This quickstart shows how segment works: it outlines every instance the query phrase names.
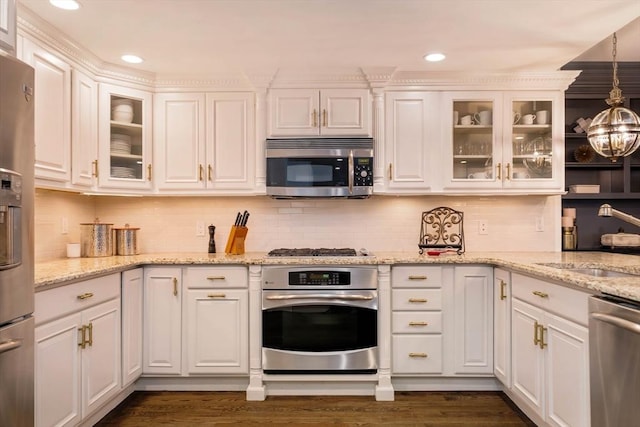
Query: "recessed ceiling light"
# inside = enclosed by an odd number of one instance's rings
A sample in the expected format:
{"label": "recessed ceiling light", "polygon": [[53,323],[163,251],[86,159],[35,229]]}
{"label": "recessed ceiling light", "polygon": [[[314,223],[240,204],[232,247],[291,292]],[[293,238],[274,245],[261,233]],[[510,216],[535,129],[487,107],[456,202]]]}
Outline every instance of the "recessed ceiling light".
{"label": "recessed ceiling light", "polygon": [[49,0],[50,4],[51,4],[56,7],[66,10],[75,10],[79,9],[80,5],[77,1],[73,0]]}
{"label": "recessed ceiling light", "polygon": [[143,59],[140,57],[135,55],[127,54],[121,57],[122,60],[126,62],[134,64],[138,64],[143,62]]}
{"label": "recessed ceiling light", "polygon": [[425,55],[424,59],[427,61],[432,62],[438,62],[444,60],[446,56],[444,54],[440,53],[433,53]]}

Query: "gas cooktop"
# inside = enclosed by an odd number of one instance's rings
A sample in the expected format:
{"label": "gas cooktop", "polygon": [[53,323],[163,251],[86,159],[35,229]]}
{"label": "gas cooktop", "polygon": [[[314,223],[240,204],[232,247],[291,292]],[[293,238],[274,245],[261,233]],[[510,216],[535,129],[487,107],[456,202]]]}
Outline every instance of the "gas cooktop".
{"label": "gas cooktop", "polygon": [[[355,249],[349,248],[279,248],[270,251],[267,256],[284,257],[295,257],[318,256],[357,256],[358,254]],[[360,255],[369,255],[365,253],[361,253]]]}

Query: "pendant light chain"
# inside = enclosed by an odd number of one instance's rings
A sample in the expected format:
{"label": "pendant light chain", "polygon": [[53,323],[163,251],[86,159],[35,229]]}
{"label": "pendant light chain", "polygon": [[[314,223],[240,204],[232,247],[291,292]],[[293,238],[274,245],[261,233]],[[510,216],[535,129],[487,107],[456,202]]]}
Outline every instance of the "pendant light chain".
{"label": "pendant light chain", "polygon": [[618,72],[618,66],[616,58],[617,54],[617,36],[615,32],[613,34],[613,45],[612,54],[613,60],[612,64],[613,70],[613,87],[609,95],[609,99],[606,100],[606,103],[611,106],[622,105],[624,101],[624,97],[622,96],[622,92],[618,86],[619,85]]}

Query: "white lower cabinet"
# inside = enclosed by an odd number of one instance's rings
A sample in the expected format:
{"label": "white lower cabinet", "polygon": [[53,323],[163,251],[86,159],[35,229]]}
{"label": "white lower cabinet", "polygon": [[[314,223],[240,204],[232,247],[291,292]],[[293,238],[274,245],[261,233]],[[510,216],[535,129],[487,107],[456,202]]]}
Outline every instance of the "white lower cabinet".
{"label": "white lower cabinet", "polygon": [[512,304],[512,393],[527,406],[548,425],[581,427],[590,425],[590,405],[587,312],[587,293],[516,274],[512,274],[513,299]]}
{"label": "white lower cabinet", "polygon": [[482,266],[424,266],[413,265],[392,267],[392,375],[433,374],[451,376],[487,376],[493,373],[493,355],[492,268]]}
{"label": "white lower cabinet", "polygon": [[35,422],[37,426],[53,426],[76,425],[108,401],[120,391],[120,371],[121,357],[120,334],[120,274],[112,275],[42,292],[36,294],[35,369]]}
{"label": "white lower cabinet", "polygon": [[493,323],[494,345],[494,374],[507,388],[511,388],[511,277],[510,272],[499,268],[494,268],[494,289],[493,293],[494,317]]}
{"label": "white lower cabinet", "polygon": [[222,266],[220,267],[191,267],[185,269],[186,301],[184,306],[186,323],[185,327],[186,345],[187,374],[248,374],[248,350],[249,346],[248,331],[248,269],[243,266]]}
{"label": "white lower cabinet", "polygon": [[452,302],[454,314],[454,349],[452,353],[455,374],[493,374],[493,269],[485,266],[457,266],[454,272],[454,294]]}
{"label": "white lower cabinet", "polygon": [[144,269],[144,309],[143,374],[179,375],[181,371],[181,331],[182,270],[178,267],[153,267]]}
{"label": "white lower cabinet", "polygon": [[392,374],[441,374],[443,370],[442,284],[442,267],[436,266],[400,266],[391,268],[392,298]]}
{"label": "white lower cabinet", "polygon": [[143,332],[143,268],[136,269],[122,272],[122,286],[121,290],[122,310],[122,381],[123,387],[131,384],[141,376],[143,362],[142,360],[143,348],[142,342]]}

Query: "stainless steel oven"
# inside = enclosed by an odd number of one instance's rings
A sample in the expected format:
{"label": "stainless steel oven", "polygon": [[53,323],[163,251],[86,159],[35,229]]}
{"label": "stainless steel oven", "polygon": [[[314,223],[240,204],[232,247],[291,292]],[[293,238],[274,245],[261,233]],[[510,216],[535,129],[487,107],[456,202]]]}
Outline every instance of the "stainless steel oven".
{"label": "stainless steel oven", "polygon": [[378,310],[377,269],[372,266],[314,266],[268,266],[263,268],[262,325],[262,365],[264,373],[271,374],[377,373],[377,314]]}
{"label": "stainless steel oven", "polygon": [[294,139],[266,139],[266,155],[267,159],[266,174],[267,195],[277,198],[343,197],[352,198],[365,198],[371,196],[373,189],[373,138],[296,138]]}

